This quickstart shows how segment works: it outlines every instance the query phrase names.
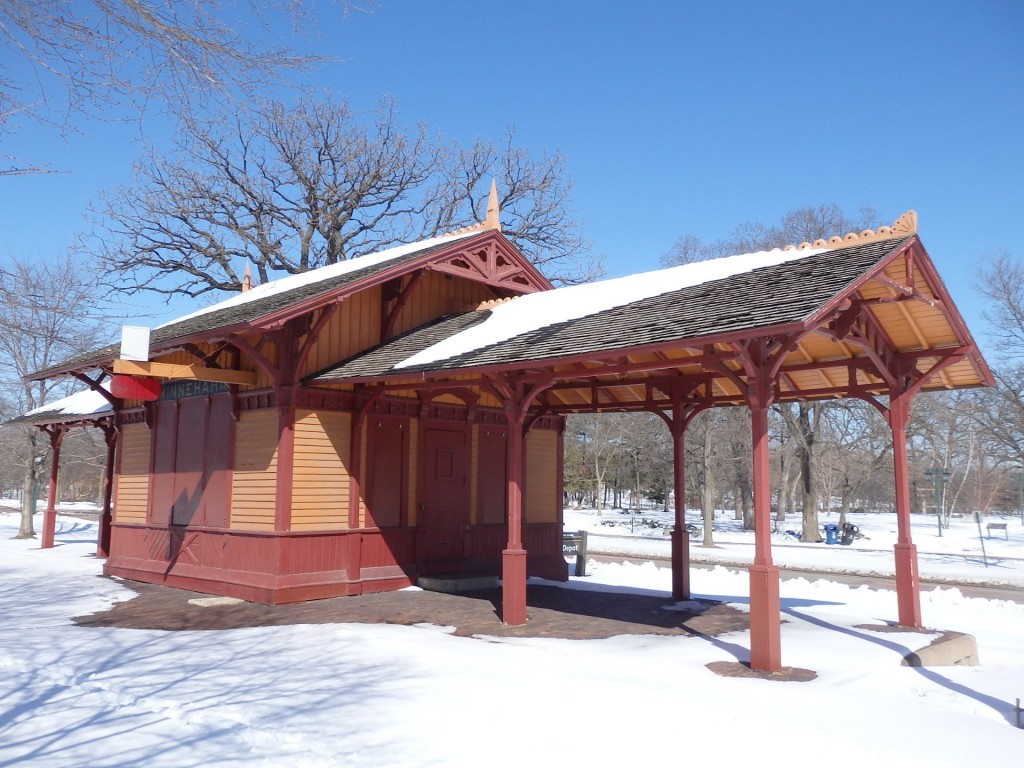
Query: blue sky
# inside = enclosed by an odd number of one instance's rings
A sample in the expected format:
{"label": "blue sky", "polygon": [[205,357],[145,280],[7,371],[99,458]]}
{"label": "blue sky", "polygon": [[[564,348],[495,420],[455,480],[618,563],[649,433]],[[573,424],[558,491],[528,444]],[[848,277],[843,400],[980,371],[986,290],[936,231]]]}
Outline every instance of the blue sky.
{"label": "blue sky", "polygon": [[[1018,2],[736,2],[724,3],[520,0],[515,3],[383,0],[373,13],[323,13],[315,48],[339,59],[310,76],[315,83],[369,112],[384,93],[396,97],[403,119],[468,143],[479,136],[499,140],[509,126],[532,153],[559,150],[566,155],[574,184],[572,206],[596,252],[604,255],[610,276],[652,269],[684,232],[716,240],[747,219],[775,223],[792,208],[836,202],[852,214],[861,206],[873,206],[888,224],[907,209],[918,210],[921,238],[979,341],[985,344],[980,304],[970,285],[981,257],[1001,249],[1024,258],[1017,241],[1024,218],[1024,6]],[[66,143],[42,129],[0,138],[0,150],[48,161],[66,173],[0,179],[0,229],[7,254],[48,256],[66,249],[89,201],[104,189],[129,180],[130,164],[141,150],[137,128],[86,122]],[[160,144],[162,127],[156,120],[142,127],[148,139]]]}

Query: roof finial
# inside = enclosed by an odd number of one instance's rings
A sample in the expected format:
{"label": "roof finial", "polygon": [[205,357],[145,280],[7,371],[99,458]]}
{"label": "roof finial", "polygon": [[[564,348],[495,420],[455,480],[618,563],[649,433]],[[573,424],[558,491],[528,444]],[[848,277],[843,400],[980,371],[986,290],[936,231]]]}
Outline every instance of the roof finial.
{"label": "roof finial", "polygon": [[245,275],[244,276],[241,287],[242,292],[246,292],[250,291],[253,287],[253,283],[251,273],[250,264],[246,263]]}
{"label": "roof finial", "polygon": [[500,209],[496,181],[492,177],[492,182],[488,200],[485,219],[469,226],[449,232],[445,233],[445,236],[460,235],[475,232],[483,232],[492,230],[501,232],[500,213]]}
{"label": "roof finial", "polygon": [[493,177],[489,195],[485,221],[485,229],[492,229],[501,231],[499,202],[496,181]]}

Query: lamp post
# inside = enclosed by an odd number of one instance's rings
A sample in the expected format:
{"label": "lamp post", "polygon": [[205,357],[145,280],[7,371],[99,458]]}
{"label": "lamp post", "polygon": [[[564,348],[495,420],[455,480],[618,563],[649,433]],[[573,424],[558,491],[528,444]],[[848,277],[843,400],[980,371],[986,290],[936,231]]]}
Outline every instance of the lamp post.
{"label": "lamp post", "polygon": [[951,475],[949,471],[939,467],[933,467],[924,471],[925,477],[932,481],[935,491],[935,501],[937,518],[938,534],[941,538],[943,529],[942,522],[942,514],[944,503],[944,485],[949,479]]}

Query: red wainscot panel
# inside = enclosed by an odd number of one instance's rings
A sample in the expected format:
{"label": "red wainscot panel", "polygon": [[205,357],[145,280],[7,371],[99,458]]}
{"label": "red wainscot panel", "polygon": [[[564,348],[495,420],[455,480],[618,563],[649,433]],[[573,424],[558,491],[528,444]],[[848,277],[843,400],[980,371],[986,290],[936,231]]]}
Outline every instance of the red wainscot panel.
{"label": "red wainscot panel", "polygon": [[359,582],[363,592],[391,591],[404,588],[413,584],[418,575],[418,570],[414,561],[416,528],[388,528],[364,529],[352,532],[359,535],[360,547],[360,561]]}
{"label": "red wainscot panel", "polygon": [[[562,553],[562,527],[560,523],[524,524],[522,529],[524,546],[527,552],[527,575],[562,581],[568,580],[568,567]],[[476,525],[466,533],[466,557],[468,570],[497,574],[501,573],[501,554],[507,545],[507,527],[503,525]]]}
{"label": "red wainscot panel", "polygon": [[528,553],[527,561],[528,575],[554,580],[568,581],[568,565],[563,554],[562,545],[563,527],[561,523],[545,523],[523,525],[523,544]]}
{"label": "red wainscot panel", "polygon": [[[359,593],[358,588],[348,583],[343,562],[319,571],[284,573],[279,572],[288,540],[279,534],[176,527],[171,529],[139,525],[114,525],[112,532],[111,554],[104,565],[104,573],[113,576],[270,604],[293,602]],[[338,534],[332,531],[331,538],[338,538]]]}

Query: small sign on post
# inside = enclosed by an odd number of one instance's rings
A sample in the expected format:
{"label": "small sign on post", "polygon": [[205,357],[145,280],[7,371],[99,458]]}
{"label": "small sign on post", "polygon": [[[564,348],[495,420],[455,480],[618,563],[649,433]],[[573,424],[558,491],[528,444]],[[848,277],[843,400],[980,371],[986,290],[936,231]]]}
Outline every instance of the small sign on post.
{"label": "small sign on post", "polygon": [[567,532],[563,533],[563,556],[567,558],[575,556],[575,567],[573,575],[579,577],[586,576],[587,538],[587,531],[579,531],[574,533]]}

